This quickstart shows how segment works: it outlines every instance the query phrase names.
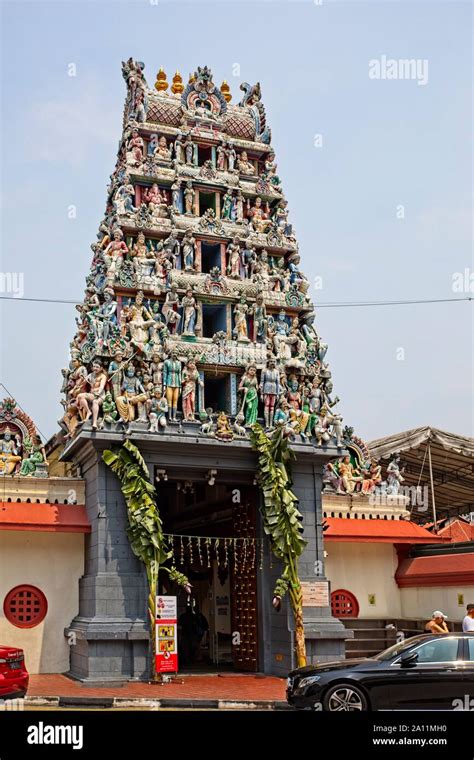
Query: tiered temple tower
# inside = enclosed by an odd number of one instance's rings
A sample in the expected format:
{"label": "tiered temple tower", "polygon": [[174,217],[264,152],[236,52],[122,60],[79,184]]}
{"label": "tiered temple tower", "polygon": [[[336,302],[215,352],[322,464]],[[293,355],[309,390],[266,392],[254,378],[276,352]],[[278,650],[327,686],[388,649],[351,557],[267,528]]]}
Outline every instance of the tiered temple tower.
{"label": "tiered temple tower", "polygon": [[[294,487],[303,515],[307,548],[299,564],[306,591],[305,624],[309,660],[334,658],[342,653],[345,630],[330,614],[322,551],[321,478],[323,465],[342,450],[342,419],[334,410],[331,373],[325,358],[327,348],[314,329],[314,309],[308,294],[309,282],[299,268],[300,258],[272,148],[259,85],[241,84],[243,98],[233,106],[228,85],[215,86],[210,69],[200,66],[185,85],[177,72],[169,89],[166,74],[160,69],[154,88],[147,86],[143,64],[130,59],[121,67],[127,87],[122,139],[108,191],[106,213],[93,248],[93,260],[71,350],[71,365],[64,375],[65,413],[61,423],[67,439],[64,457],[78,463],[87,482],[86,499],[92,531],[86,550],[86,573],[81,582],[79,615],[71,623],[75,644],[71,649],[71,674],[86,680],[144,677],[147,654],[145,574],[127,544],[125,507],[118,484],[100,460],[104,449],[129,437],[139,446],[163,500],[165,530],[172,534],[248,536],[252,540],[262,540],[255,472],[256,456],[249,443],[249,427],[259,419],[269,432],[277,425],[284,426],[297,457],[294,469]],[[231,631],[239,630],[241,644],[231,652],[237,668],[284,674],[291,665],[292,620],[286,605],[279,613],[271,606],[272,586],[279,568],[262,561],[259,572],[231,576]],[[243,496],[240,511],[233,506],[236,491]],[[194,505],[192,517],[186,518],[190,497]]]}

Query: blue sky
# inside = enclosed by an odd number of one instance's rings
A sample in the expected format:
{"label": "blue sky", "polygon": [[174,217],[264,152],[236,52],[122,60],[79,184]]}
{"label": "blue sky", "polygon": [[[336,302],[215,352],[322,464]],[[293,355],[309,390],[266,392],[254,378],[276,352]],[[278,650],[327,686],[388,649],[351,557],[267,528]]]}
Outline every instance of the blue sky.
{"label": "blue sky", "polygon": [[[185,77],[199,65],[209,64],[219,85],[226,78],[236,103],[241,81],[260,81],[281,177],[301,249],[303,269],[311,280],[321,276],[323,288],[311,293],[316,303],[317,328],[330,347],[328,354],[343,416],[366,440],[426,424],[467,435],[472,434],[473,337],[472,302],[374,308],[318,308],[318,302],[464,297],[452,290],[453,273],[473,270],[471,219],[472,156],[472,33],[470,4],[453,2],[241,2],[48,2],[17,2],[2,2],[2,272],[23,272],[25,296],[81,300],[98,224],[103,217],[106,185],[113,169],[120,132],[125,91],[120,62],[130,56],[145,62],[147,80],[152,86],[161,65],[170,79],[177,68]],[[18,299],[1,305],[3,328],[1,380],[48,437],[57,430],[62,367],[66,366],[77,313],[72,305],[33,304]],[[369,79],[369,61],[385,55],[393,59],[412,58],[428,61],[428,81]],[[77,76],[68,76],[68,64],[76,64]],[[76,207],[76,219],[68,218],[68,206]],[[322,146],[315,147],[315,135],[322,135]]]}

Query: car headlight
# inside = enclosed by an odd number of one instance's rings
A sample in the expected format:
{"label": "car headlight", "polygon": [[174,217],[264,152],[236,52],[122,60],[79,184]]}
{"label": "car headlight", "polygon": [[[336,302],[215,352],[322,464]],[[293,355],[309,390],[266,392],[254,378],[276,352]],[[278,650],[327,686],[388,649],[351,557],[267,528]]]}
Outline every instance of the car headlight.
{"label": "car headlight", "polygon": [[311,676],[305,677],[300,680],[297,686],[298,689],[303,689],[314,684],[320,680],[321,676],[317,675],[313,675]]}

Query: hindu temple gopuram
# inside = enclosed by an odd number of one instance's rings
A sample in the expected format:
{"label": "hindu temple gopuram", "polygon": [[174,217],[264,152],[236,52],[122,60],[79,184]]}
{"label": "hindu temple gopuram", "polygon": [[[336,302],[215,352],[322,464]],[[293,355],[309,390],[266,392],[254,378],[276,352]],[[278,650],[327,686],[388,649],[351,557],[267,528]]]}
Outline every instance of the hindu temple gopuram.
{"label": "hindu temple gopuram", "polygon": [[345,451],[344,434],[326,354],[327,348],[315,330],[315,310],[309,296],[309,282],[301,270],[299,249],[277,167],[259,84],[242,83],[236,104],[225,81],[218,87],[208,66],[198,67],[185,84],[177,72],[170,86],[162,69],[152,87],[146,82],[143,64],[130,59],[121,66],[127,93],[117,162],[108,186],[105,216],[100,224],[83,303],[79,305],[68,370],[64,370],[62,427],[67,438],[63,459],[74,463],[86,483],[86,504],[92,532],[86,539],[85,574],[80,581],[79,612],[66,633],[75,635],[70,657],[70,674],[84,680],[143,677],[147,669],[148,643],[145,572],[128,545],[126,512],[119,483],[101,459],[104,451],[129,439],[138,446],[156,487],[162,520],[177,566],[188,575],[195,599],[210,623],[210,657],[215,665],[285,675],[293,664],[293,622],[286,600],[279,611],[271,601],[279,564],[270,554],[259,511],[260,492],[255,478],[257,457],[250,440],[250,427],[259,421],[268,434],[283,426],[296,456],[293,468],[293,490],[298,498],[307,545],[300,559],[306,646],[309,658],[330,659],[342,654],[347,631],[331,614],[322,545],[321,489],[324,465]]}

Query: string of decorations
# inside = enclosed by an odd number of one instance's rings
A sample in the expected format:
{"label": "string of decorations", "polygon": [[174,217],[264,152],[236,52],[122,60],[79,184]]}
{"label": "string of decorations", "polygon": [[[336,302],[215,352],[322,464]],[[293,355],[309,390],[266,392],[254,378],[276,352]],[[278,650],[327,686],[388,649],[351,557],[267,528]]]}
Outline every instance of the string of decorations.
{"label": "string of decorations", "polygon": [[213,555],[217,562],[218,566],[228,569],[232,565],[234,572],[254,569],[263,570],[265,551],[265,543],[267,543],[269,559],[269,567],[273,568],[270,548],[266,539],[243,537],[204,536],[181,534],[165,534],[172,552],[174,562],[183,566],[187,557],[191,564],[198,563],[201,568],[211,568]]}

